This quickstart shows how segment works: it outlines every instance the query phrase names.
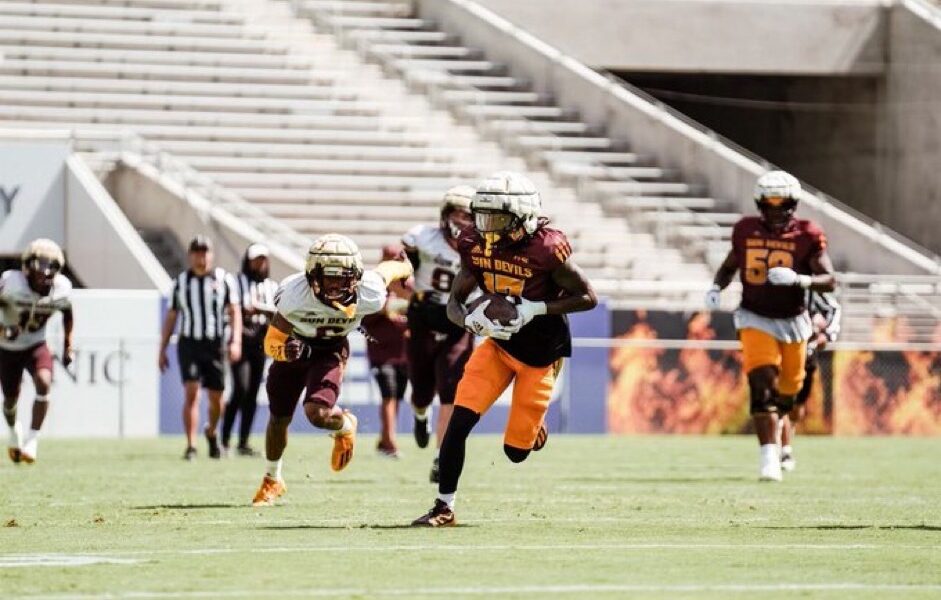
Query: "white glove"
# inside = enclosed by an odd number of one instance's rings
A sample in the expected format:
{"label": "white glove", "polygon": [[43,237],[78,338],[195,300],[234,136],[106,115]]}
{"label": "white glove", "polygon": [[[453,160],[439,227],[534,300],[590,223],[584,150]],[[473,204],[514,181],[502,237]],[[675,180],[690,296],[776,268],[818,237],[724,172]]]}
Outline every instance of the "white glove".
{"label": "white glove", "polygon": [[509,339],[514,332],[508,328],[492,321],[485,315],[485,310],[491,301],[487,300],[479,305],[470,313],[465,316],[464,327],[469,331],[479,336],[490,337],[497,339],[505,340]]}
{"label": "white glove", "polygon": [[[540,301],[530,301],[524,298],[518,298],[519,303],[517,306],[518,317],[512,321],[508,327],[515,333],[521,329],[530,322],[536,316],[547,314],[547,306],[546,302]],[[513,298],[508,297],[509,300],[513,301]]]}
{"label": "white glove", "polygon": [[721,293],[721,289],[718,284],[713,284],[706,294],[704,300],[705,307],[709,310],[718,310],[720,306]]}
{"label": "white glove", "polygon": [[768,280],[772,285],[781,286],[798,286],[805,289],[810,287],[812,278],[808,275],[800,275],[790,268],[777,266],[779,267],[772,267],[768,272]]}

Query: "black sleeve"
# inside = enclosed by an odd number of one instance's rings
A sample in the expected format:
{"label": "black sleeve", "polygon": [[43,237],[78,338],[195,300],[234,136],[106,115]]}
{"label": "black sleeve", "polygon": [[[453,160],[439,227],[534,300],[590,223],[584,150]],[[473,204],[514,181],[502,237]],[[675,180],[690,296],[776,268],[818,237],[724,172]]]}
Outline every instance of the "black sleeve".
{"label": "black sleeve", "polygon": [[418,250],[406,250],[405,253],[408,259],[412,266],[413,271],[417,271],[420,263],[419,254]]}

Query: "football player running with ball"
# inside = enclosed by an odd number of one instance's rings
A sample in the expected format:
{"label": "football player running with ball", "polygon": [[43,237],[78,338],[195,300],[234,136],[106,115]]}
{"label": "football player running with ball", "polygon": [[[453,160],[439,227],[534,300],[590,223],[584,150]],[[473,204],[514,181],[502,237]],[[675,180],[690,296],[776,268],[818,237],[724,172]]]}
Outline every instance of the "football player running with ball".
{"label": "football player running with ball", "polygon": [[253,500],[253,506],[270,505],[287,490],[282,475],[282,456],[287,443],[287,432],[296,406],[303,391],[303,409],[309,421],[316,427],[334,432],[331,468],[338,472],[348,465],[353,455],[357,422],[353,414],[336,406],[345,365],[349,355],[348,334],[359,327],[364,316],[381,311],[385,305],[388,285],[394,281],[408,278],[413,271],[407,261],[384,261],[373,270],[365,270],[358,247],[350,238],[336,234],[328,234],[315,241],[309,250],[304,272],[287,277],[281,284],[275,296],[276,313],[268,328],[264,343],[265,351],[274,361],[269,370],[266,388],[269,398],[270,415],[266,433],[266,454],[268,465],[262,483]]}
{"label": "football player running with ball", "polygon": [[[473,351],[457,388],[454,410],[441,446],[439,493],[430,511],[413,522],[413,526],[441,527],[456,524],[454,509],[455,494],[464,463],[466,440],[477,422],[512,382],[514,386],[503,451],[512,462],[519,463],[545,443],[544,419],[563,357],[571,355],[571,340],[566,314],[593,309],[597,303],[596,295],[581,269],[570,259],[572,249],[564,233],[548,226],[548,220],[540,216],[542,202],[534,184],[525,177],[513,172],[497,172],[480,183],[471,204],[474,226],[462,233],[457,245],[462,267],[454,282],[447,308],[450,320],[487,339]],[[498,305],[507,303],[496,295],[509,297],[515,305],[510,320],[497,323],[487,316],[491,304]],[[477,286],[490,295],[469,312],[463,304]]]}
{"label": "football player running with ball", "polygon": [[826,252],[827,242],[823,231],[813,222],[793,217],[802,192],[798,179],[784,171],[772,171],[760,176],[753,195],[761,216],[744,216],[733,228],[731,250],[716,273],[714,284],[706,296],[707,309],[719,308],[720,291],[728,286],[737,271],[741,272],[742,300],[734,318],[743,353],[743,368],[747,374],[750,393],[750,410],[760,445],[760,481],[781,481],[782,473],[777,424],[792,408],[804,381],[808,341],[814,330],[806,305],[807,290],[826,292],[834,290],[835,280],[832,263]]}
{"label": "football player running with ball", "polygon": [[[412,387],[411,401],[415,415],[414,434],[417,445],[424,449],[430,441],[430,407],[437,392],[440,406],[436,427],[436,447],[440,453],[441,442],[452,412],[456,388],[473,349],[474,335],[449,320],[446,309],[450,293],[461,264],[461,258],[456,248],[461,233],[473,225],[469,206],[476,191],[471,185],[454,186],[445,193],[440,210],[440,222],[436,225],[418,225],[409,230],[402,239],[406,254],[415,269],[414,284],[415,290],[407,312],[409,332],[407,347],[409,379]],[[436,452],[430,475],[431,483],[437,483],[439,478],[439,458]]]}
{"label": "football player running with ball", "polygon": [[[70,281],[60,272],[65,263],[63,253],[56,243],[47,239],[37,239],[30,243],[22,255],[22,270],[6,270],[0,277],[0,384],[3,396],[3,414],[9,429],[8,454],[13,462],[33,463],[37,457],[39,433],[48,410],[53,368],[53,357],[46,342],[46,327],[49,319],[58,311],[62,312],[65,337],[62,359],[63,366],[69,366],[73,357],[72,344],[73,318],[70,297],[72,286]],[[16,420],[18,402],[24,369],[32,376],[36,394],[33,405],[30,430],[24,441],[20,423]]]}

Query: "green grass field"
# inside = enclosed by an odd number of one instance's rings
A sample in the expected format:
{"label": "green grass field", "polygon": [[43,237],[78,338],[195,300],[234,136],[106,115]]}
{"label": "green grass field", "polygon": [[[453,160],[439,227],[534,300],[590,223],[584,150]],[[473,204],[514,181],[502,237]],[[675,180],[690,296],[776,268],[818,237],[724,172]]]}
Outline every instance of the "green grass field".
{"label": "green grass field", "polygon": [[0,464],[0,596],[7,598],[118,598],[473,597],[634,598],[821,597],[830,598],[941,597],[941,440],[802,438],[797,446],[798,471],[781,484],[758,484],[756,442],[746,437],[552,437],[546,450],[515,466],[504,458],[497,436],[473,438],[456,510],[461,527],[441,530],[416,530],[403,527],[430,506],[435,490],[426,480],[430,451],[419,451],[405,438],[406,457],[398,463],[378,458],[372,451],[374,438],[362,436],[357,457],[345,473],[333,475],[328,468],[329,439],[319,436],[295,436],[288,449],[284,472],[290,490],[279,507],[253,510],[248,504],[264,470],[262,459],[180,461],[181,440],[98,442],[44,440],[39,462],[31,467]]}

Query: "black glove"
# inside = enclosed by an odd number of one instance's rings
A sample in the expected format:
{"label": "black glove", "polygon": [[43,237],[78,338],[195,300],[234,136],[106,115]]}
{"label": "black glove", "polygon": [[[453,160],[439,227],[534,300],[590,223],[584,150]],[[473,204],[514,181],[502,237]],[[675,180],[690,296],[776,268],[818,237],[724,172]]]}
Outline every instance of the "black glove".
{"label": "black glove", "polygon": [[307,360],[311,358],[312,354],[312,348],[304,342],[295,338],[290,338],[285,345],[285,357],[287,361],[292,362],[298,360]]}

